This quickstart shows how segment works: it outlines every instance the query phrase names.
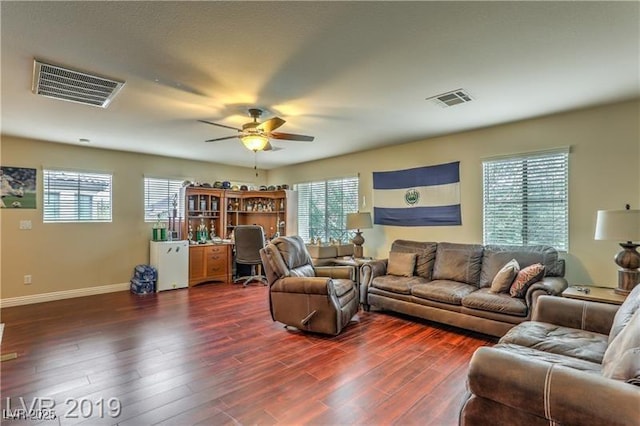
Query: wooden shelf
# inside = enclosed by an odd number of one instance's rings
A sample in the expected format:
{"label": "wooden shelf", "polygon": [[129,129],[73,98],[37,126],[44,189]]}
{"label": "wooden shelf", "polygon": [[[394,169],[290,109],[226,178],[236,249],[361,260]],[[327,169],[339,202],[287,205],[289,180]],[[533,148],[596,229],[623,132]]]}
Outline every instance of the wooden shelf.
{"label": "wooden shelf", "polygon": [[[198,228],[203,224],[207,232],[206,239],[211,240],[211,229],[215,230],[216,237],[229,238],[230,234],[237,225],[259,225],[263,227],[266,237],[271,238],[276,235],[292,235],[297,234],[297,192],[288,190],[272,191],[237,191],[214,188],[186,187],[183,195],[185,202],[186,219],[182,225],[183,236],[187,240],[190,226],[192,230],[192,241],[198,241]],[[231,266],[226,273],[220,266],[206,266],[213,265],[213,259],[207,264],[208,255],[207,244],[191,244],[190,249],[190,286],[203,282],[230,279],[231,273]],[[226,263],[231,265],[232,253],[231,248],[227,255]],[[253,210],[253,205],[268,206],[257,210]],[[223,253],[217,253],[216,256],[223,256]]]}

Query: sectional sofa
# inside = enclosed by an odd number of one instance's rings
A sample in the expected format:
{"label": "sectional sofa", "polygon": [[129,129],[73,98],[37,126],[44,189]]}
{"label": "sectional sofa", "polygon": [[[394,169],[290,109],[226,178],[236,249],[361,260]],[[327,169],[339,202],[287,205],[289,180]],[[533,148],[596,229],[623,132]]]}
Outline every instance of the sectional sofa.
{"label": "sectional sofa", "polygon": [[493,347],[482,347],[475,352],[470,363],[467,382],[468,390],[460,414],[460,425],[571,425],[622,425],[635,426],[640,424],[640,285],[628,295],[622,306],[601,303],[545,296],[540,297],[532,319],[514,327]]}
{"label": "sectional sofa", "polygon": [[[567,286],[567,282],[564,278],[564,262],[552,246],[513,246],[423,242],[403,240],[395,240],[392,245],[388,259],[373,261],[362,266],[360,272],[360,300],[365,310],[375,307],[380,310],[392,311],[499,337],[516,325],[530,319],[538,297],[542,295],[560,295]],[[514,298],[511,287],[506,291],[492,292],[497,276],[514,259],[521,271],[534,266],[539,272]]]}

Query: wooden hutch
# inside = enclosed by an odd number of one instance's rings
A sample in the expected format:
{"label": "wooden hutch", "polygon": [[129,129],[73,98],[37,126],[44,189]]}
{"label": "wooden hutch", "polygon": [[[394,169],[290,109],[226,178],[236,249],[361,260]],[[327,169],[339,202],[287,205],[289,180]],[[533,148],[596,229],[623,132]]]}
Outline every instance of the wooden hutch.
{"label": "wooden hutch", "polygon": [[199,187],[185,187],[184,194],[186,219],[183,224],[182,235],[190,239],[189,262],[189,286],[211,281],[231,282],[232,277],[233,245],[229,240],[236,225],[259,225],[263,227],[266,238],[271,239],[278,235],[297,235],[297,192],[288,190],[268,191],[238,191]]}

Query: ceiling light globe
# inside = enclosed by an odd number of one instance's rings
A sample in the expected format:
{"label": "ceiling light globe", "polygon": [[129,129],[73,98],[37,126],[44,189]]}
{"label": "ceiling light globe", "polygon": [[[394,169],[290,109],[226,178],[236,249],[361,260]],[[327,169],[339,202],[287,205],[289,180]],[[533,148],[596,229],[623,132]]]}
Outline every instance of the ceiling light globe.
{"label": "ceiling light globe", "polygon": [[268,137],[261,135],[246,135],[241,138],[242,143],[244,144],[247,149],[254,151],[259,151],[263,150],[266,146],[268,142]]}

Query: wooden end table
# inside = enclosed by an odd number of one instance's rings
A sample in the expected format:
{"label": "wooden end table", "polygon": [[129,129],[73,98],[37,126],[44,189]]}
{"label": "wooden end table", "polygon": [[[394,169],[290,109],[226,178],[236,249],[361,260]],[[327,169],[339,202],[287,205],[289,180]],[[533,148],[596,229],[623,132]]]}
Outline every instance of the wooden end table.
{"label": "wooden end table", "polygon": [[626,296],[615,293],[613,288],[590,286],[571,286],[563,291],[562,296],[568,298],[612,304],[621,305],[626,298]]}

